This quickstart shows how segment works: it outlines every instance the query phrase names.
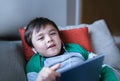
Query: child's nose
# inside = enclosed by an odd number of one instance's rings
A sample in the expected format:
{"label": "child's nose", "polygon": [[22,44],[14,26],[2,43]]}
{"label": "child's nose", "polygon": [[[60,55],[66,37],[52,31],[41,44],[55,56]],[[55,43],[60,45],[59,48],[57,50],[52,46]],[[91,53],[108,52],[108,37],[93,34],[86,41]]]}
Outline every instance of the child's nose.
{"label": "child's nose", "polygon": [[47,36],[46,39],[47,42],[51,42],[52,41],[52,37],[51,36]]}

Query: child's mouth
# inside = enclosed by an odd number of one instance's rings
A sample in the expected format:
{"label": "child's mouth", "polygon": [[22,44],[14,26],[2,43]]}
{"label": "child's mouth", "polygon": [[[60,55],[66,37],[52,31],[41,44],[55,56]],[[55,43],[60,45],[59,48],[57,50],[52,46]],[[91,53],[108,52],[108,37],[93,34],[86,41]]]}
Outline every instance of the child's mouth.
{"label": "child's mouth", "polygon": [[49,46],[48,49],[51,48],[55,47],[57,45],[53,44]]}

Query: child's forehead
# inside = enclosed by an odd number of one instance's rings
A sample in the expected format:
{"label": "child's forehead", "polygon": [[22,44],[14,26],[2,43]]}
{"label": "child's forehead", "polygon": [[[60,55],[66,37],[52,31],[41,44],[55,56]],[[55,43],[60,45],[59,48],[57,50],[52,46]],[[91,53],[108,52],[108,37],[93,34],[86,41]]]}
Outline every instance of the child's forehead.
{"label": "child's forehead", "polygon": [[40,26],[34,28],[33,31],[37,33],[40,32],[44,31],[45,30],[49,31],[53,30],[57,30],[56,27],[55,27],[52,25],[49,24]]}

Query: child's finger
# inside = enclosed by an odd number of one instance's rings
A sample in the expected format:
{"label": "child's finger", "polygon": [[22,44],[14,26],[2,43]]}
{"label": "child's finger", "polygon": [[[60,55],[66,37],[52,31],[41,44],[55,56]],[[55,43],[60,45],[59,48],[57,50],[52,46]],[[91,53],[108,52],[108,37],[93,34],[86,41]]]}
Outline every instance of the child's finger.
{"label": "child's finger", "polygon": [[60,63],[56,64],[49,68],[54,71],[55,71],[60,67]]}

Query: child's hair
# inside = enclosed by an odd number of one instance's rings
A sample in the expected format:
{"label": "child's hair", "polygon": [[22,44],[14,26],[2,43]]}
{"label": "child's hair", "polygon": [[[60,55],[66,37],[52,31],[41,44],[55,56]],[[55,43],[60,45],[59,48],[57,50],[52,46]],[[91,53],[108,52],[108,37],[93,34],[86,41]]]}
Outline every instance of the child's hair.
{"label": "child's hair", "polygon": [[40,27],[44,27],[49,24],[50,25],[54,26],[57,30],[59,34],[59,30],[57,26],[53,21],[48,19],[49,18],[39,17],[41,18],[36,18],[31,21],[27,26],[25,30],[24,36],[25,40],[28,45],[28,46],[33,47],[33,45],[31,41],[31,36],[33,32],[33,30],[36,30],[36,32],[40,32],[38,31],[42,28]]}

